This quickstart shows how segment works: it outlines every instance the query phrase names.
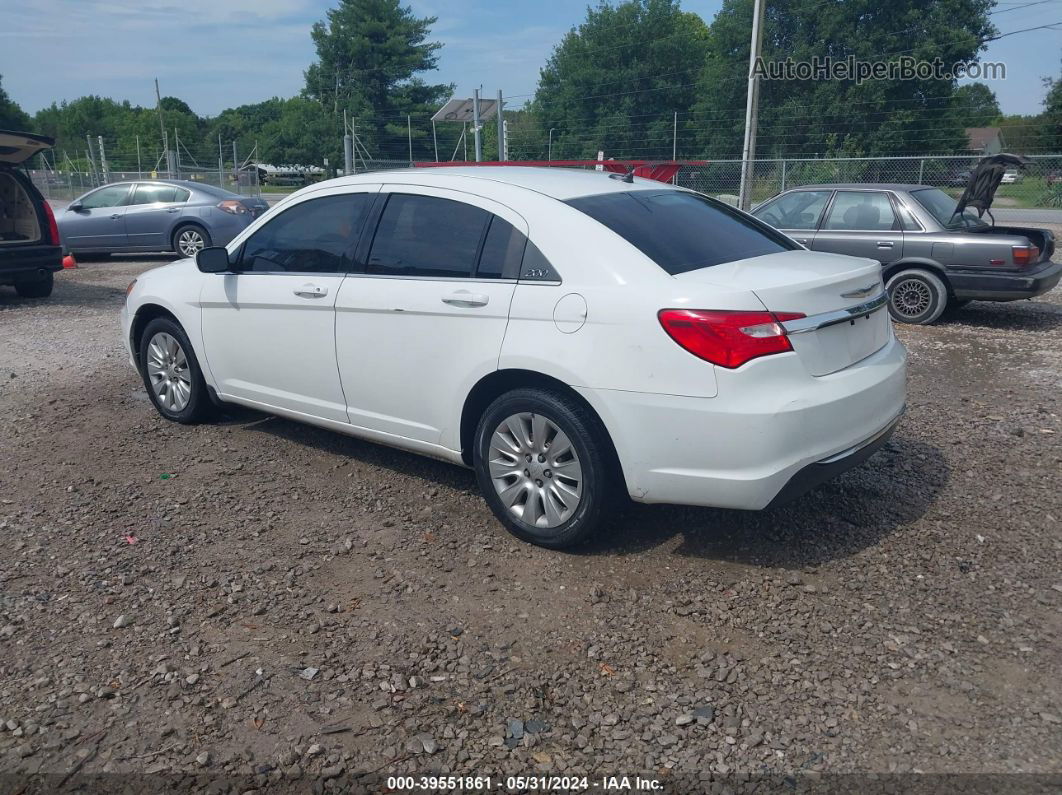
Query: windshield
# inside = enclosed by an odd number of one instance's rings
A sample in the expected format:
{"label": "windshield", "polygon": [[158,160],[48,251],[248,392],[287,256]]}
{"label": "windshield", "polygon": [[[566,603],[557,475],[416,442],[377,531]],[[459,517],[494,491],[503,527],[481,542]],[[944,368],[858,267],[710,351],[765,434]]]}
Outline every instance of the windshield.
{"label": "windshield", "polygon": [[938,221],[944,228],[959,228],[981,226],[986,224],[978,218],[975,210],[966,207],[961,215],[956,215],[957,200],[937,188],[914,190],[909,194]]}
{"label": "windshield", "polygon": [[590,216],[631,243],[671,275],[738,260],[800,248],[769,227],[723,203],[695,193],[676,190],[637,190],[595,195],[570,200],[566,203]]}

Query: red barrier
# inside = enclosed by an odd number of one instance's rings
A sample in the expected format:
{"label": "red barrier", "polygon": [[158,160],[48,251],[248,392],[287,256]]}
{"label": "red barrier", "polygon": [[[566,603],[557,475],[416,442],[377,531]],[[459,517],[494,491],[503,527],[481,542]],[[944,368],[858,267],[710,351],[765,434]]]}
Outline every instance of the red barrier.
{"label": "red barrier", "polygon": [[647,178],[663,182],[670,182],[682,166],[706,166],[710,161],[661,161],[639,160],[558,160],[544,161],[526,160],[522,161],[460,162],[456,161],[442,162],[423,161],[414,163],[414,167],[423,168],[472,166],[478,167],[487,166],[561,167],[575,167],[588,168],[600,166],[606,171],[623,174],[633,167],[635,176]]}

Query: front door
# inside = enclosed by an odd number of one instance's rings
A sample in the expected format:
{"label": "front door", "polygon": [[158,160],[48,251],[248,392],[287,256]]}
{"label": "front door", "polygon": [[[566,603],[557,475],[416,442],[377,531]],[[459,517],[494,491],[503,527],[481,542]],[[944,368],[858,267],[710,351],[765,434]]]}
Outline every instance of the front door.
{"label": "front door", "polygon": [[342,286],[336,306],[337,356],[351,424],[397,436],[456,448],[461,401],[478,378],[496,369],[526,238],[526,224],[510,209],[469,194],[412,186],[384,186],[387,198],[361,273],[351,274]]}
{"label": "front door", "polygon": [[201,294],[204,343],[208,364],[221,396],[345,423],[348,415],[336,363],[335,334],[335,302],[378,186],[358,186],[358,192],[327,190],[288,207],[252,233],[236,252],[229,254],[235,259],[234,272],[208,278]]}
{"label": "front door", "polygon": [[887,264],[902,257],[904,235],[888,194],[882,191],[864,190],[838,190],[829,208],[826,216],[810,247],[815,250],[869,258]]}
{"label": "front door", "polygon": [[68,250],[76,252],[82,250],[114,250],[124,248],[128,245],[125,224],[126,206],[131,187],[130,183],[120,183],[102,187],[80,198],[77,209],[68,209],[61,217],[60,229],[63,242]]}
{"label": "front door", "polygon": [[138,183],[135,188],[126,213],[126,230],[130,247],[152,250],[165,250],[171,246],[168,234],[176,215],[180,213],[191,192],[186,189],[163,183]]}

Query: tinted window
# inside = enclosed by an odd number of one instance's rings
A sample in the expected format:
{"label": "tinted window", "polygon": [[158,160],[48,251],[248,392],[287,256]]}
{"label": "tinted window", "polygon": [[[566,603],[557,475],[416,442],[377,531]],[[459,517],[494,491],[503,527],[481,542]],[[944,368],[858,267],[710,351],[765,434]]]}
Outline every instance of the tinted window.
{"label": "tinted window", "polygon": [[468,277],[472,274],[484,229],[491,216],[486,211],[461,202],[427,196],[391,194],[380,220],[369,257],[367,272],[408,276],[451,277]]}
{"label": "tinted window", "polygon": [[885,231],[897,228],[896,221],[889,198],[884,192],[870,192],[838,191],[823,229],[843,231]]}
{"label": "tinted window", "polygon": [[676,190],[660,191],[645,190],[611,193],[568,200],[568,204],[597,220],[635,246],[671,275],[719,264],[793,249],[795,244],[731,207],[699,195]]}
{"label": "tinted window", "polygon": [[483,246],[476,274],[478,278],[495,278],[516,279],[521,271],[521,263],[527,241],[526,237],[507,222],[495,215],[491,221]]}
{"label": "tinted window", "polygon": [[81,200],[82,208],[87,209],[114,207],[123,205],[131,187],[127,184],[123,184],[104,187],[88,195]]}
{"label": "tinted window", "polygon": [[833,191],[826,191],[799,191],[782,196],[752,211],[754,216],[778,229],[805,230],[815,230],[823,210]]}
{"label": "tinted window", "polygon": [[131,203],[135,205],[159,203],[170,203],[185,202],[189,198],[190,192],[172,185],[160,184],[139,184],[135,189]]}
{"label": "tinted window", "polygon": [[334,273],[346,272],[348,263],[347,255],[356,243],[366,216],[375,194],[359,193],[325,197],[302,202],[281,213],[256,232],[244,243],[241,258],[241,270],[252,272],[273,272],[280,271]]}

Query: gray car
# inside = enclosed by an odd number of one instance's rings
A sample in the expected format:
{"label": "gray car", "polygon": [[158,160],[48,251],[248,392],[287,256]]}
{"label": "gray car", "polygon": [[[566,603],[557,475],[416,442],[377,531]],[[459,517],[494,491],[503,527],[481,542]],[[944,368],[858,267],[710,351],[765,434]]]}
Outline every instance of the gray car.
{"label": "gray car", "polygon": [[936,187],[907,184],[833,184],[805,186],[784,192],[753,209],[752,214],[812,250],[866,257],[881,261],[893,318],[904,323],[927,324],[935,321],[948,309],[957,309],[972,300],[1009,301],[1035,297],[1055,287],[1062,276],[1062,264],[1050,262],[1056,244],[1051,230],[996,226],[983,222],[971,208],[956,214],[957,201]]}
{"label": "gray car", "polygon": [[157,179],[111,183],[88,192],[71,203],[56,220],[64,247],[72,253],[104,253],[174,251],[184,256],[191,256],[204,247],[227,244],[254,219],[268,210],[268,204],[259,197],[244,197],[217,187],[190,181]]}

